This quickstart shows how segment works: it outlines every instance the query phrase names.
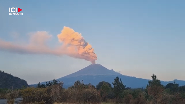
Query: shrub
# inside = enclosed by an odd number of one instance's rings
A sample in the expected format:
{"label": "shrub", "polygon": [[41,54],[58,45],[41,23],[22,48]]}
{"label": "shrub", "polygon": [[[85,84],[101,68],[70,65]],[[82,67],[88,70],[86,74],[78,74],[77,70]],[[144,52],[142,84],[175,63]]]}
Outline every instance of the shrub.
{"label": "shrub", "polygon": [[1,89],[0,87],[0,99],[5,99],[6,98],[6,94],[8,90],[6,89]]}
{"label": "shrub", "polygon": [[98,91],[93,87],[89,85],[89,86],[84,85],[80,84],[73,86],[65,90],[64,89],[61,96],[62,102],[74,103],[76,104],[89,103],[93,103],[93,104],[101,102],[100,101],[100,95]]}
{"label": "shrub", "polygon": [[123,100],[125,104],[131,104],[131,99],[132,101],[133,97],[131,94],[127,94],[126,97],[125,95]]}
{"label": "shrub", "polygon": [[140,94],[140,95],[136,97],[138,98],[135,98],[133,104],[148,104],[146,102],[145,95],[141,93]]}
{"label": "shrub", "polygon": [[40,102],[44,102],[46,104],[52,104],[53,102],[48,92],[48,88],[27,88],[23,90],[22,89],[21,94],[23,99],[23,103],[29,103]]}
{"label": "shrub", "polygon": [[100,103],[100,96],[96,89],[86,89],[82,91],[82,96],[81,101],[82,99],[84,103],[91,103],[95,104],[96,103]]}
{"label": "shrub", "polygon": [[7,103],[10,104],[14,104],[14,99],[18,97],[19,95],[19,90],[15,90],[13,91],[9,91],[6,95]]}

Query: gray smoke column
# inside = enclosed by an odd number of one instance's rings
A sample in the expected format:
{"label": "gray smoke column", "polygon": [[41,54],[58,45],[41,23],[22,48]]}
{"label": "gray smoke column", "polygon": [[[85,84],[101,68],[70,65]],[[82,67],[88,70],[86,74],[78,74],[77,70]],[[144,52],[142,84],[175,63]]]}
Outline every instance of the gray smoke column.
{"label": "gray smoke column", "polygon": [[[84,40],[84,39],[81,35],[80,33],[76,32],[72,29],[68,27],[66,27],[64,26],[63,30],[61,32],[58,36],[59,41],[63,43],[63,46],[62,47],[67,50],[65,54],[67,54],[73,57],[75,57],[87,60],[87,61],[91,61],[93,65],[94,63],[95,65],[95,60],[97,60],[97,57],[95,53],[94,54],[94,50],[90,44]],[[73,52],[71,55],[71,51]]]}

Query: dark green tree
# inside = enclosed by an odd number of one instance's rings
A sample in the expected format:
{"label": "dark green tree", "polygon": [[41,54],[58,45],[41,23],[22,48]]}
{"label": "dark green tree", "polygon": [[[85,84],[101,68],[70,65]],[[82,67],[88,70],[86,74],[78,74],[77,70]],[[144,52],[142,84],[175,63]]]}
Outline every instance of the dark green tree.
{"label": "dark green tree", "polygon": [[118,101],[122,101],[119,99],[123,98],[123,91],[125,90],[126,86],[124,85],[123,84],[120,78],[118,77],[117,76],[114,80],[114,82],[112,83],[114,87],[113,89],[115,96],[117,100]]}
{"label": "dark green tree", "polygon": [[40,88],[46,88],[46,85],[45,84],[41,84]]}
{"label": "dark green tree", "polygon": [[173,83],[168,83],[165,87],[165,89],[169,89],[170,90],[170,94],[174,94],[178,92],[179,84],[176,84],[175,82]]}
{"label": "dark green tree", "polygon": [[54,79],[52,83],[54,85],[58,84],[58,81]]}
{"label": "dark green tree", "polygon": [[108,87],[112,88],[111,84],[107,82],[103,81],[101,82],[99,82],[97,86],[96,84],[96,88],[97,90],[102,89],[100,88],[104,85],[110,86]]}
{"label": "dark green tree", "polygon": [[112,89],[112,87],[110,83],[103,81],[102,82],[98,82],[100,83],[96,86],[97,90],[101,91],[100,92],[100,95],[103,101],[106,101],[108,97],[109,96],[110,96]]}
{"label": "dark green tree", "polygon": [[179,86],[178,90],[179,88],[179,92],[184,92],[185,94],[185,85],[183,86]]}

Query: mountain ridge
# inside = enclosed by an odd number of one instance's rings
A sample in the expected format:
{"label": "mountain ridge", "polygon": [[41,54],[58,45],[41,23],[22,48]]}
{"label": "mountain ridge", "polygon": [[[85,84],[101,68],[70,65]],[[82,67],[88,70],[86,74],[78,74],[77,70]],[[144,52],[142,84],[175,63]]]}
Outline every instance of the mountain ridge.
{"label": "mountain ridge", "polygon": [[[145,88],[147,86],[148,82],[151,79],[138,78],[133,76],[129,76],[121,74],[113,70],[113,69],[111,70],[105,67],[100,64],[92,64],[82,68],[82,69],[70,74],[57,79],[59,81],[64,83],[64,88],[67,88],[73,85],[77,80],[82,81],[82,79],[84,84],[88,84],[90,83],[95,86],[100,82],[103,81],[109,82],[111,85],[112,83],[116,77],[122,78],[121,79],[124,85],[128,86],[126,87],[137,88]],[[165,85],[169,83],[173,83],[174,81],[181,86],[184,85],[185,85],[185,81],[181,80],[175,80],[171,81],[161,81],[161,84]],[[46,82],[41,82],[44,83]]]}

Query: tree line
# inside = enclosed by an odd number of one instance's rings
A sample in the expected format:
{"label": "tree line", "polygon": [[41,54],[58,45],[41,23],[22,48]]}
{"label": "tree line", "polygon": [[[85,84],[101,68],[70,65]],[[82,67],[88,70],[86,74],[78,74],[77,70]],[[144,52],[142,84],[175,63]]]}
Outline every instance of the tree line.
{"label": "tree line", "polygon": [[35,103],[36,104],[51,104],[55,102],[56,103],[65,103],[86,104],[99,104],[103,102],[111,104],[117,103],[118,104],[185,104],[185,86],[180,86],[174,82],[175,83],[169,83],[165,86],[162,85],[159,79],[157,79],[156,75],[152,74],[152,80],[148,81],[147,87],[146,88],[142,88],[132,89],[126,86],[119,77],[116,77],[112,83],[112,86],[110,83],[103,81],[98,83],[98,85],[94,86],[90,84],[85,84],[80,81],[76,81],[73,86],[70,87],[66,89],[63,88],[63,83],[60,82],[56,80],[50,81],[45,84],[38,83],[37,87],[36,88],[32,87],[30,87],[18,90],[12,91],[6,94],[6,96],[9,100],[11,102],[14,97],[21,96],[23,99],[23,104]]}

